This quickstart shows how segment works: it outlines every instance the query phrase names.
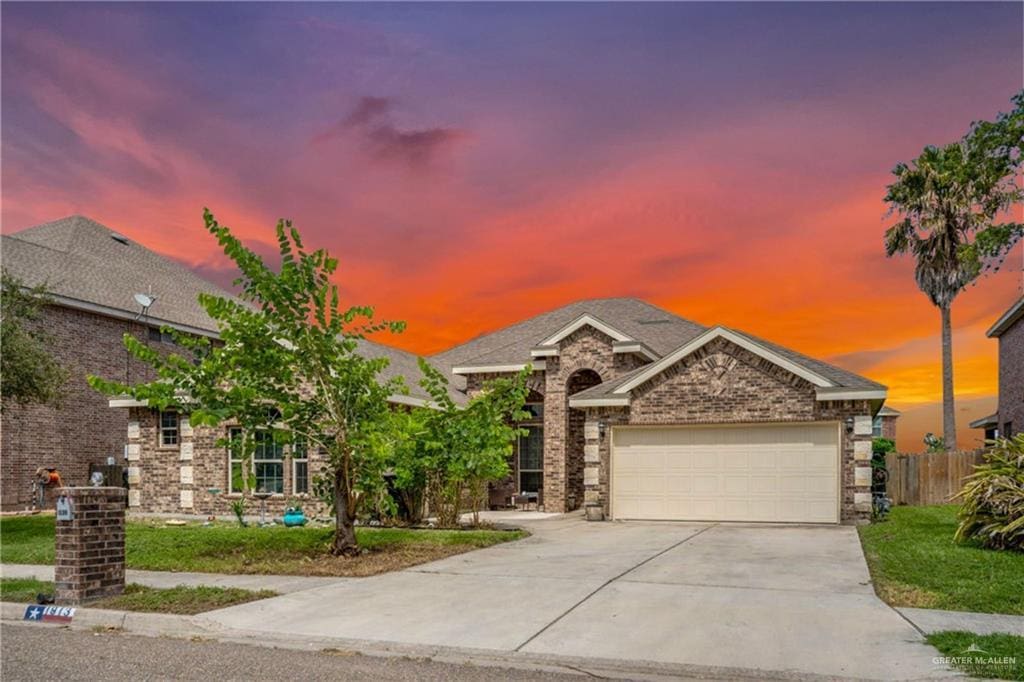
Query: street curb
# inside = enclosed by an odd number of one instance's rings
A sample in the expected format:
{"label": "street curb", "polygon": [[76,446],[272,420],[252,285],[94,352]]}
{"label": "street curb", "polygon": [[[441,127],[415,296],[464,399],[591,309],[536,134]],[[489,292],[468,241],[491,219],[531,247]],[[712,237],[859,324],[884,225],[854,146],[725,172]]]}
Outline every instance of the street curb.
{"label": "street curb", "polygon": [[[676,679],[737,680],[753,679],[815,682],[840,679],[855,680],[861,679],[757,669],[731,668],[596,658],[584,658],[545,654],[398,643],[385,641],[269,634],[265,632],[226,628],[199,615],[195,616],[120,611],[78,607],[71,626],[42,623],[24,623],[22,619],[27,605],[7,602],[1,602],[0,619],[11,626],[16,622],[27,627],[69,627],[74,630],[111,629],[141,636],[208,639],[228,643],[325,653],[355,653],[370,656],[415,658],[450,664],[576,674],[609,679],[655,680]],[[958,676],[943,676],[926,679],[963,679]]]}

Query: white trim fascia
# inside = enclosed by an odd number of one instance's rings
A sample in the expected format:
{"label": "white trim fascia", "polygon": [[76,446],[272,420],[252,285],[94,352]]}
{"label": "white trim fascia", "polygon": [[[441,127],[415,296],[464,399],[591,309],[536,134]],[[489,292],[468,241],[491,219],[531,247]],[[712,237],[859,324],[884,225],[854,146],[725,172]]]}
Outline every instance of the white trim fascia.
{"label": "white trim fascia", "polygon": [[997,337],[1003,333],[1017,317],[1024,313],[1024,297],[1022,297],[1003,314],[986,332],[986,336],[990,338]]}
{"label": "white trim fascia", "polygon": [[[143,320],[137,319],[138,313],[123,310],[55,294],[46,294],[52,303],[66,307],[129,321],[138,321],[141,325]],[[219,333],[214,331],[199,328],[158,318],[147,314],[144,319],[147,326],[167,326],[189,334],[204,336],[215,339],[219,338]]]}
{"label": "white trim fascia", "polygon": [[887,389],[859,389],[837,390],[828,390],[816,389],[816,401],[823,401],[846,400],[883,400],[887,398]]}
{"label": "white trim fascia", "polygon": [[[453,367],[451,371],[454,374],[460,375],[482,373],[501,373],[518,372],[531,363],[526,362],[519,364],[499,364],[491,365],[461,366]],[[542,361],[533,361],[532,364],[533,369],[544,369],[547,365]]]}
{"label": "white trim fascia", "polygon": [[148,400],[137,400],[133,398],[121,396],[108,399],[108,407],[113,408],[121,408],[144,407],[148,406]]}
{"label": "white trim fascia", "polygon": [[559,357],[559,349],[555,346],[550,348],[537,348],[531,349],[531,357],[535,358],[550,357]]}
{"label": "white trim fascia", "polygon": [[577,399],[569,398],[569,407],[595,407],[618,406],[630,406],[630,398],[626,397],[614,397],[612,398],[583,398]]}
{"label": "white trim fascia", "polygon": [[723,338],[779,366],[819,387],[835,387],[834,383],[822,376],[781,356],[725,327],[717,326],[706,331],[653,364],[646,370],[614,390],[614,394],[623,394],[644,383],[716,338]]}
{"label": "white trim fascia", "polygon": [[634,339],[628,335],[616,329],[596,318],[588,314],[583,314],[567,325],[540,343],[540,346],[554,345],[580,328],[587,325],[591,326],[617,341],[633,341]]}
{"label": "white trim fascia", "polygon": [[628,341],[626,342],[616,342],[613,346],[613,353],[637,353],[642,355],[652,361],[657,361],[660,357],[641,342],[636,342]]}
{"label": "white trim fascia", "polygon": [[423,407],[434,406],[434,403],[425,399],[415,397],[401,394],[393,394],[388,397],[388,402],[405,405],[419,407]]}
{"label": "white trim fascia", "polygon": [[[416,407],[421,407],[436,410],[440,409],[439,405],[434,401],[407,395],[399,394],[391,394],[387,400],[392,403]],[[460,410],[462,406],[456,405]]]}

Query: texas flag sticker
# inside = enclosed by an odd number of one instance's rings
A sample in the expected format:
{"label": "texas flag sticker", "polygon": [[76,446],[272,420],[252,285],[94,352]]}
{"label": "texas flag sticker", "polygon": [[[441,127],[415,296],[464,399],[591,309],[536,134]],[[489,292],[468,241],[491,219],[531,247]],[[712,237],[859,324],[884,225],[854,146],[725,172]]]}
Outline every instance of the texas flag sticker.
{"label": "texas flag sticker", "polygon": [[75,612],[75,608],[71,607],[29,605],[26,609],[23,620],[30,621],[57,623],[62,623],[67,624],[71,622]]}

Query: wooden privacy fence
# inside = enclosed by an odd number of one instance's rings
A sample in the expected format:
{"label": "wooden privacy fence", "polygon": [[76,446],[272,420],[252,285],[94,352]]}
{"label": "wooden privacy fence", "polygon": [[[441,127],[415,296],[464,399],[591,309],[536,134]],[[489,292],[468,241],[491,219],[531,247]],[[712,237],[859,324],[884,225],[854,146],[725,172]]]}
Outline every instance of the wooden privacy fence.
{"label": "wooden privacy fence", "polygon": [[965,452],[959,451],[907,455],[894,453],[886,454],[886,465],[889,475],[886,492],[894,504],[923,505],[948,503],[951,497],[959,492],[963,485],[963,479],[974,472],[974,466],[982,463],[982,451]]}

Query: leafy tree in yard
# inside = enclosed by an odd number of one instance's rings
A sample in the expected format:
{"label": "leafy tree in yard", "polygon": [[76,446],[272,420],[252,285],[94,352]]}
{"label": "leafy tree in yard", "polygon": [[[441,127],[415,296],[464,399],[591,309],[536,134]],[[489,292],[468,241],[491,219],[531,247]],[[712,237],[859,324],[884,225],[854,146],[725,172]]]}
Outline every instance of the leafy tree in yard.
{"label": "leafy tree in yard", "polygon": [[61,390],[69,375],[45,348],[50,341],[49,335],[32,324],[49,300],[44,286],[28,289],[17,279],[3,271],[0,292],[0,384],[2,388],[2,405],[13,403],[21,405],[36,404],[60,405]]}
{"label": "leafy tree in yard", "polygon": [[353,525],[361,499],[381,490],[387,450],[381,446],[381,430],[389,418],[388,396],[402,389],[396,382],[381,382],[379,375],[387,363],[386,359],[366,359],[356,352],[358,339],[377,331],[401,332],[403,322],[374,322],[372,307],[340,307],[338,286],[329,281],[339,264],[322,249],[307,253],[297,230],[287,221],[278,222],[276,232],[281,260],[280,271],[275,271],[205,210],[205,226],[240,271],[241,301],[202,293],[199,302],[219,327],[220,344],[168,330],[191,357],[175,354],[163,356],[128,334],[124,343],[131,353],[156,369],[157,381],[129,386],[90,376],[91,386],[109,394],[127,393],[159,409],[179,405],[190,411],[192,424],[214,426],[230,419],[243,428],[240,442],[235,442],[247,467],[255,449],[257,432],[270,433],[276,441],[318,448],[327,458],[327,470],[320,481],[331,489],[336,525],[332,553],[341,555],[359,551]]}
{"label": "leafy tree in yard", "polygon": [[435,463],[434,458],[428,455],[424,446],[424,437],[427,433],[427,423],[430,418],[430,410],[425,408],[415,408],[410,410],[397,410],[392,413],[392,425],[395,436],[391,439],[392,447],[390,455],[391,470],[394,475],[394,486],[401,508],[400,518],[412,524],[420,523],[423,519],[431,468]]}
{"label": "leafy tree in yard", "polygon": [[523,431],[514,423],[527,417],[524,408],[527,395],[526,378],[531,370],[527,367],[514,377],[494,379],[463,408],[456,406],[448,391],[448,382],[442,374],[421,359],[420,367],[424,377],[421,384],[431,397],[434,409],[421,409],[411,422],[418,431],[417,436],[407,439],[414,445],[395,468],[399,481],[424,482],[431,509],[437,516],[439,526],[456,526],[464,504],[468,501],[473,511],[475,524],[487,493],[487,483],[508,476],[508,463],[514,440]]}
{"label": "leafy tree in yard", "polygon": [[1021,139],[1024,128],[1024,91],[1013,97],[1014,110],[1000,115],[994,122],[977,122],[961,141],[940,147],[928,146],[911,164],[899,163],[893,171],[896,180],[888,186],[885,200],[900,219],[885,232],[886,255],[909,254],[916,259],[915,276],[919,288],[940,311],[941,324],[943,379],[943,442],[947,449],[956,449],[955,413],[954,409],[951,306],[956,296],[988,269],[997,268],[1008,251],[1024,232],[1024,224],[1007,219],[1013,206],[1024,198],[1024,192],[1018,184],[1018,175],[1022,161]]}

